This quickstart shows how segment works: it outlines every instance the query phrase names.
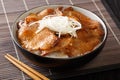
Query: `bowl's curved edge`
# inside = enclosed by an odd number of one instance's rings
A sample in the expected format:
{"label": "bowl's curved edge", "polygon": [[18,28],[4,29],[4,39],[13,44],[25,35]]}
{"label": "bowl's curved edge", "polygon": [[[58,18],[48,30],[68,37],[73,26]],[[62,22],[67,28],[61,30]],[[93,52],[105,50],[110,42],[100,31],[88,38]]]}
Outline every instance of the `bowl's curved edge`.
{"label": "bowl's curved edge", "polygon": [[[21,18],[20,16],[17,18],[12,27],[12,34],[13,32],[12,38],[15,43],[21,50],[24,56],[28,58],[33,62],[36,64],[36,61],[38,66],[39,64],[37,63],[40,63],[40,67],[42,65],[44,65],[44,67],[54,67],[66,64],[67,62],[68,64],[68,61],[71,61],[70,63],[69,64],[73,62],[74,63],[74,61],[72,61],[71,60],[75,59],[73,60],[75,60],[75,62],[80,61],[83,61],[84,62],[82,58],[84,58],[88,56],[93,55],[93,52],[96,56],[95,52],[96,54],[96,51],[98,51],[102,49],[107,37],[107,28],[105,24],[102,19],[101,20],[98,16],[91,12],[85,9],[74,6],[72,6],[73,8],[78,9],[78,8],[82,10],[84,10],[91,13],[93,15],[97,18],[99,19],[100,23],[101,23],[104,30],[105,34],[102,41],[92,52],[85,55],[80,56],[78,57],[66,59],[65,57],[65,59],[53,58],[44,57],[33,54],[31,53],[30,55],[29,51],[27,51],[21,47],[17,40],[16,33],[17,32],[13,30],[17,30],[17,27],[15,27],[17,23]],[[26,12],[22,14],[22,16],[21,14],[22,18],[25,13],[26,15],[30,12],[32,12],[30,11],[34,9],[38,9],[41,7],[37,7],[37,8],[30,9],[26,14]],[[51,7],[66,6],[67,7],[71,5],[50,5],[50,7],[53,6]],[[49,6],[43,6],[43,8],[41,10],[48,7]],[[51,62],[53,63],[55,64],[51,64]],[[64,60],[64,64],[63,62]],[[58,63],[59,61],[59,65]],[[81,60],[80,59],[81,57]]]}

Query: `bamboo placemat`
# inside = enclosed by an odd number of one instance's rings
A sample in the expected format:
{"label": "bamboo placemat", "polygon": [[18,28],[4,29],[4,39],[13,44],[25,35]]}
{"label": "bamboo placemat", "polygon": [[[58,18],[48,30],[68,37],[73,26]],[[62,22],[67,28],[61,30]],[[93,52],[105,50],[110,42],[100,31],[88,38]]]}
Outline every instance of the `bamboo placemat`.
{"label": "bamboo placemat", "polygon": [[[0,80],[15,80],[13,79],[19,80],[23,80],[30,79],[29,77],[15,67],[3,57],[7,53],[9,53],[18,59],[40,72],[52,79],[64,78],[66,77],[75,76],[88,73],[93,72],[104,70],[112,68],[120,67],[120,31],[119,29],[114,22],[105,8],[100,0],[0,0]],[[106,43],[103,49],[95,58],[85,65],[80,68],[76,68],[70,71],[56,71],[51,69],[45,68],[40,67],[33,64],[31,62],[24,58],[20,51],[17,49],[11,38],[11,32],[10,30],[13,23],[18,16],[22,13],[30,9],[39,6],[50,5],[53,4],[65,4],[72,5],[87,9],[93,12],[103,19],[103,20],[106,24],[108,29],[108,35]]]}

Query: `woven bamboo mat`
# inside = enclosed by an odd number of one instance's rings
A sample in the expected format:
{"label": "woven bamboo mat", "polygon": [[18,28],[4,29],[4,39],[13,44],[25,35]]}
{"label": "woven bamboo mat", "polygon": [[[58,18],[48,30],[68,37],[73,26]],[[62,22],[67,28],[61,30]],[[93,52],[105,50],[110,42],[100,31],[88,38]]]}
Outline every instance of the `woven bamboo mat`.
{"label": "woven bamboo mat", "polygon": [[[29,77],[15,67],[3,57],[7,53],[9,53],[23,62],[40,72],[52,79],[64,78],[66,77],[75,76],[92,72],[100,71],[102,70],[109,69],[113,68],[120,67],[120,31],[118,27],[117,27],[115,23],[112,19],[107,11],[100,0],[0,0],[0,80],[23,80],[30,79]],[[51,5],[52,4],[65,4],[72,5],[87,9],[98,15],[99,17],[103,19],[103,20],[106,24],[108,29],[108,35],[106,43],[103,49],[95,58],[85,65],[80,68],[76,68],[72,70],[68,71],[64,70],[65,71],[55,71],[51,69],[45,68],[40,67],[33,64],[31,62],[24,58],[20,51],[17,49],[11,38],[11,27],[16,18],[22,13],[30,9],[35,7],[47,5]]]}

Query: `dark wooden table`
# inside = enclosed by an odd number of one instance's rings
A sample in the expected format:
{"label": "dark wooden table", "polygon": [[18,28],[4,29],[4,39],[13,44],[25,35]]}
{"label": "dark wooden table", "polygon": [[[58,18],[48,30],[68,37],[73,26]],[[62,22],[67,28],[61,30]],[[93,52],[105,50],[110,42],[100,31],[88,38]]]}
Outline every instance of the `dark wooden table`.
{"label": "dark wooden table", "polygon": [[[8,53],[12,55],[26,64],[30,66],[40,72],[52,79],[60,79],[64,78],[77,76],[86,74],[96,72],[118,68],[120,68],[120,30],[112,19],[109,14],[105,8],[103,4],[100,0],[0,0],[0,80],[23,80],[30,79],[29,77],[14,66],[7,60],[4,57],[5,54]],[[83,8],[87,9],[98,15],[99,17],[103,19],[103,20],[106,24],[108,29],[108,35],[106,43],[104,47],[100,53],[93,59],[82,67],[77,67],[70,70],[59,71],[46,68],[43,68],[39,66],[37,66],[31,63],[31,62],[24,58],[20,51],[17,48],[11,38],[11,27],[16,18],[21,14],[26,11],[32,8],[39,6],[47,5],[51,5],[52,4],[63,4],[74,5]]]}

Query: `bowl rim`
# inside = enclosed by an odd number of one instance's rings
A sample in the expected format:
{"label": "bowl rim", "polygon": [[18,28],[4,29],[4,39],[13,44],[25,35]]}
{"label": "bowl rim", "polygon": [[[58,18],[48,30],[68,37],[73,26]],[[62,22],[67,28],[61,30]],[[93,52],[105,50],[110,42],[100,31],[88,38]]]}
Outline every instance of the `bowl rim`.
{"label": "bowl rim", "polygon": [[[63,60],[69,60],[73,59],[80,58],[87,55],[92,53],[100,47],[101,47],[104,42],[106,41],[108,33],[108,30],[104,20],[100,17],[91,11],[90,11],[87,9],[76,6],[70,5],[46,5],[44,6],[38,6],[30,9],[26,11],[25,11],[18,16],[13,23],[11,30],[12,32],[12,36],[11,36],[15,44],[22,49],[30,53],[31,54],[35,55],[39,57],[45,58],[46,59],[50,59]],[[82,55],[76,56],[76,57],[62,58],[46,57],[35,54],[25,49],[19,44],[18,40],[15,39],[16,34],[14,37],[13,30],[14,32],[14,27],[18,27],[16,25],[19,18],[24,15],[28,12],[29,12],[35,9],[45,7],[44,9],[50,7],[61,7],[59,6],[65,7],[69,7],[81,9],[86,11],[90,13],[96,17],[103,23],[102,28],[104,32],[104,35],[100,43],[96,46],[95,46],[93,50],[85,53]],[[104,28],[103,26],[104,24]]]}

